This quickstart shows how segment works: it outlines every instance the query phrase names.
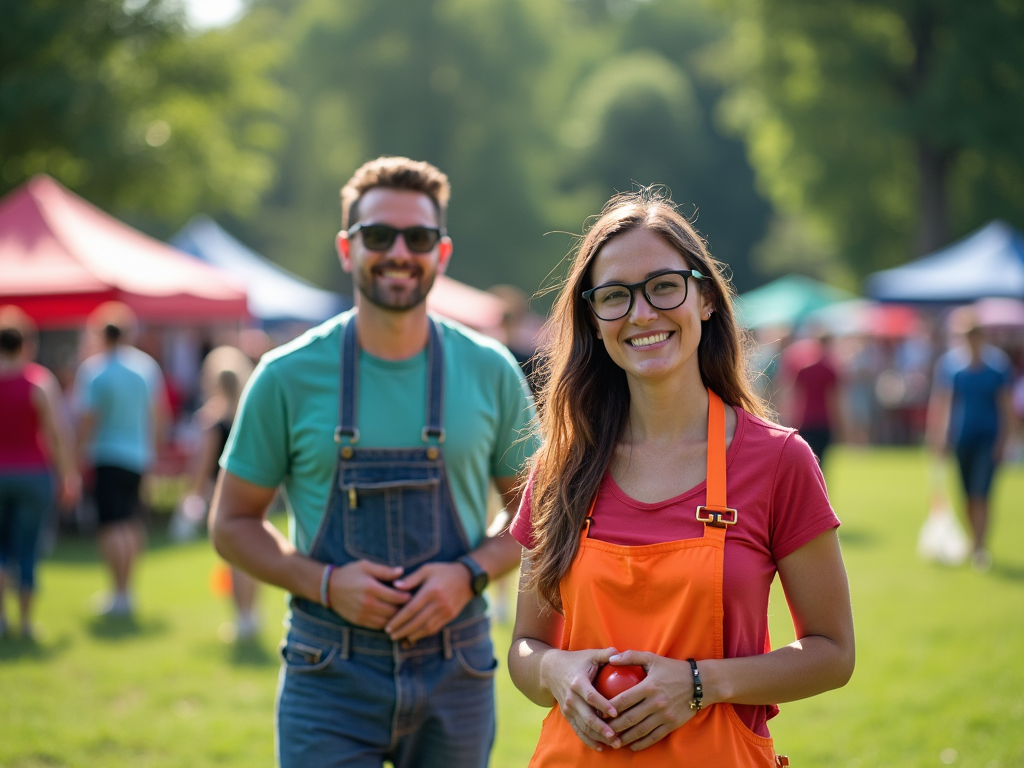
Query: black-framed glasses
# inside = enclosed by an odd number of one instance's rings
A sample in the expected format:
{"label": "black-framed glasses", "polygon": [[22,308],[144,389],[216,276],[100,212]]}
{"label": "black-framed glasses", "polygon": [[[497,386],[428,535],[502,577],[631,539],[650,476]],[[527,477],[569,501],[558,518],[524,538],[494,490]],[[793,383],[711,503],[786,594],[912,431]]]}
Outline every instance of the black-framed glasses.
{"label": "black-framed glasses", "polygon": [[638,282],[630,284],[620,283],[609,283],[584,291],[582,295],[598,318],[607,321],[617,320],[629,314],[633,306],[637,289],[641,289],[648,303],[657,310],[670,310],[680,306],[686,301],[688,290],[688,278],[705,279],[704,275],[696,270],[666,270]]}
{"label": "black-framed glasses", "polygon": [[356,224],[348,230],[348,236],[353,236],[357,233],[361,233],[364,246],[368,249],[374,251],[388,251],[393,245],[398,235],[402,236],[409,251],[417,253],[427,253],[434,249],[444,234],[443,230],[435,227],[415,226],[401,229],[385,224]]}

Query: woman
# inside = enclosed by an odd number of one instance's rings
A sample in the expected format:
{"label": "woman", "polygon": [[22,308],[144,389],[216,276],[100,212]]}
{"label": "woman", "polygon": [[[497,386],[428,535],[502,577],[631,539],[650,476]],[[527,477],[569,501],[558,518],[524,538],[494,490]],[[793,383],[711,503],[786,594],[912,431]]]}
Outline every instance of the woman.
{"label": "woman", "polygon": [[32,614],[36,583],[36,566],[39,537],[53,504],[53,486],[49,466],[52,459],[57,469],[62,506],[70,508],[77,502],[80,491],[80,478],[75,466],[71,436],[64,421],[60,387],[52,373],[28,360],[27,347],[31,346],[35,333],[31,320],[16,307],[0,307],[0,462],[0,636],[7,635],[8,627],[4,609],[4,591],[7,560],[17,561],[19,581],[20,630],[23,638],[34,638]]}
{"label": "woman", "polygon": [[[513,681],[534,703],[554,707],[545,722],[532,766],[600,764],[774,767],[777,759],[766,724],[780,702],[804,698],[846,684],[854,666],[854,641],[848,587],[836,532],[837,525],[813,453],[794,431],[771,424],[747,380],[740,334],[733,317],[731,289],[691,226],[659,192],[649,189],[613,197],[581,243],[552,314],[546,381],[539,410],[545,443],[538,453],[525,498],[510,531],[527,548],[509,665]],[[770,583],[779,572],[799,640],[770,653],[766,616]],[[642,666],[647,678],[609,701],[595,690],[594,677],[604,664]]]}
{"label": "woman", "polygon": [[[182,504],[184,510],[200,509],[198,514],[192,513],[189,517],[202,520],[219,471],[218,462],[226,444],[234,419],[242,389],[254,369],[251,362],[241,350],[230,346],[222,346],[214,349],[205,357],[201,373],[201,388],[208,398],[196,415],[203,428],[203,440],[197,462],[191,491]],[[230,581],[237,617],[232,639],[243,641],[257,636],[259,625],[256,609],[257,587],[255,580],[242,571],[232,568]]]}

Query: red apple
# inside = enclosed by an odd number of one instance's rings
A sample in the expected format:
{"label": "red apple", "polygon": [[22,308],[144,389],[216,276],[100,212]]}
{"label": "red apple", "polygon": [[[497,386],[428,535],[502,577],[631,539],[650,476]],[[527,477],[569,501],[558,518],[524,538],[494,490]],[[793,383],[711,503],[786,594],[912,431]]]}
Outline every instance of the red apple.
{"label": "red apple", "polygon": [[607,664],[601,667],[594,681],[594,687],[604,698],[610,700],[619,694],[633,687],[646,677],[643,667],[634,665],[618,666]]}

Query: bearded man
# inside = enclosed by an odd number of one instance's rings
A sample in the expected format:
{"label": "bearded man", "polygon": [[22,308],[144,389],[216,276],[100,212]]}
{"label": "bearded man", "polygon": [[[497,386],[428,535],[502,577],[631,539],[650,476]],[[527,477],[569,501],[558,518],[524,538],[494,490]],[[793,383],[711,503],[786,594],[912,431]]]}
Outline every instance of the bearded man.
{"label": "bearded man", "polygon": [[[291,594],[277,705],[277,757],[279,766],[381,766],[386,759],[397,768],[478,768],[487,764],[495,730],[493,676],[496,670],[483,591],[488,582],[517,565],[521,547],[505,532],[489,537],[485,531],[488,485],[493,480],[510,508],[517,506],[517,479],[536,443],[525,433],[533,408],[528,389],[513,355],[497,342],[427,313],[425,299],[435,278],[447,268],[453,249],[444,224],[450,190],[447,177],[431,164],[384,156],[361,166],[342,190],[342,228],[335,241],[343,269],[353,275],[356,307],[262,358],[247,387],[225,450],[210,525],[216,549],[231,563]],[[291,536],[285,539],[265,517],[278,485],[285,487]]]}

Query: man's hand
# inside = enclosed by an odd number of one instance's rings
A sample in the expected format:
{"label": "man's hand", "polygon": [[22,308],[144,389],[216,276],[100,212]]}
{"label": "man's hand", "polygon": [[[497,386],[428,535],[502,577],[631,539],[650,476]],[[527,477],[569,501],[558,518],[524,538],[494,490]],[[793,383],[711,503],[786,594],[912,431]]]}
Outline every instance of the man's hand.
{"label": "man's hand", "polygon": [[351,623],[371,629],[380,630],[394,617],[399,608],[409,602],[412,596],[401,588],[395,589],[387,584],[402,575],[403,569],[399,567],[391,567],[364,560],[358,560],[337,568],[332,572],[329,586],[330,606],[337,613]]}
{"label": "man's hand", "polygon": [[384,628],[393,640],[406,640],[411,643],[436,633],[456,617],[474,596],[470,583],[470,573],[462,563],[431,562],[424,565],[411,574],[394,582],[395,587],[402,590],[417,591],[410,601],[394,615]]}

